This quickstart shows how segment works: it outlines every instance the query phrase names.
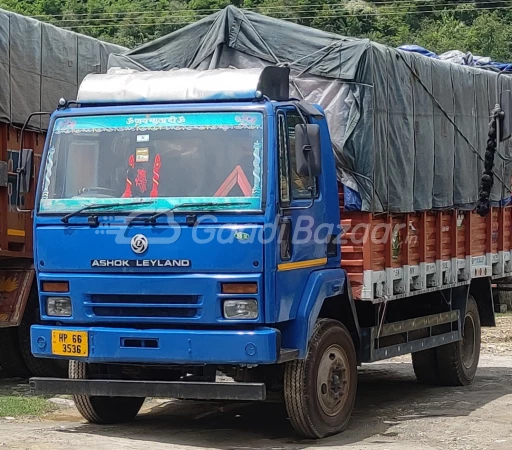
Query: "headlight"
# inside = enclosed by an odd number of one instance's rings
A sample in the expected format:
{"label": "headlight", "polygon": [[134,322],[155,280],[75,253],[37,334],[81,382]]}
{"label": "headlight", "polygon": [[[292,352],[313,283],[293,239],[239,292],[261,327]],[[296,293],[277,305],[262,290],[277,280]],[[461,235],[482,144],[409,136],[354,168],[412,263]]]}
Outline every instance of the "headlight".
{"label": "headlight", "polygon": [[223,305],[224,315],[225,319],[254,319],[258,318],[258,305],[257,300],[253,299],[241,300],[225,300]]}
{"label": "headlight", "polygon": [[47,297],[47,315],[50,316],[68,317],[72,315],[72,311],[71,298],[69,297]]}

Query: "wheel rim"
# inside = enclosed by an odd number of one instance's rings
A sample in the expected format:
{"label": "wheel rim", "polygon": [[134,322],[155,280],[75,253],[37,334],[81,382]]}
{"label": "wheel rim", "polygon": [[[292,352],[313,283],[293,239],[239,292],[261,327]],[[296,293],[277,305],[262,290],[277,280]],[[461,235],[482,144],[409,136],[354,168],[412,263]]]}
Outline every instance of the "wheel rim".
{"label": "wheel rim", "polygon": [[462,361],[465,368],[467,369],[471,368],[475,360],[476,340],[475,325],[474,320],[472,314],[467,314],[464,321],[463,337],[462,342]]}
{"label": "wheel rim", "polygon": [[350,380],[349,364],[347,355],[340,345],[332,345],[326,349],[321,358],[318,371],[317,384],[317,395],[320,407],[325,414],[329,416],[335,416],[343,410],[348,396],[348,388]]}

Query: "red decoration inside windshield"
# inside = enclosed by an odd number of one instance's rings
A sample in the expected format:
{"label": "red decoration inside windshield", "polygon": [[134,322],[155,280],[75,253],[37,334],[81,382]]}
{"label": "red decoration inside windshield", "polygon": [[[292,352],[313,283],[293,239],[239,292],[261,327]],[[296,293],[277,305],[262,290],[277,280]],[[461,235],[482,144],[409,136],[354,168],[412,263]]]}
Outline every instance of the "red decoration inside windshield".
{"label": "red decoration inside windshield", "polygon": [[252,194],[252,188],[244,172],[240,165],[237,165],[234,169],[218,189],[214,195],[216,197],[227,196],[237,183],[245,196],[249,198]]}
{"label": "red decoration inside windshield", "polygon": [[135,185],[137,186],[141,193],[145,193],[147,190],[147,174],[146,169],[138,169],[137,171],[137,175],[135,179]]}

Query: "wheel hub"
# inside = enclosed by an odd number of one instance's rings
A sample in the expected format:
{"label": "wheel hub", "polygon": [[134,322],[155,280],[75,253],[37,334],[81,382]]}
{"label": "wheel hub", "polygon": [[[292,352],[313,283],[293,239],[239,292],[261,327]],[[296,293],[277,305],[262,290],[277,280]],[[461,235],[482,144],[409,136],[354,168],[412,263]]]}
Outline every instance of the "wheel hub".
{"label": "wheel hub", "polygon": [[317,394],[320,406],[323,412],[330,416],[335,416],[342,410],[347,398],[346,391],[346,387],[349,382],[349,372],[347,371],[348,363],[348,357],[342,348],[337,345],[331,345],[322,355],[319,366],[317,382]]}

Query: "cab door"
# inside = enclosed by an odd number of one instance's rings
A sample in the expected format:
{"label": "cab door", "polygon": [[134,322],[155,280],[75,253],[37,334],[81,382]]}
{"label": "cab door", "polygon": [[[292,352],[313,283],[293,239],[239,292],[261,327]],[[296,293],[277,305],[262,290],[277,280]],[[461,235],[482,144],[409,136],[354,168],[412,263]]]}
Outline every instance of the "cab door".
{"label": "cab door", "polygon": [[[309,177],[301,176],[296,172],[296,152],[303,150],[295,147],[295,125],[303,123],[303,119],[294,107],[279,109],[277,117],[278,157],[279,176],[278,183],[280,219],[279,217],[280,241],[277,246],[276,305],[276,321],[284,321],[294,318],[307,281],[311,272],[325,267],[327,263],[328,228],[320,226],[325,223],[325,209],[322,193],[322,176],[314,177],[311,184]],[[308,117],[303,114],[308,122]]]}

